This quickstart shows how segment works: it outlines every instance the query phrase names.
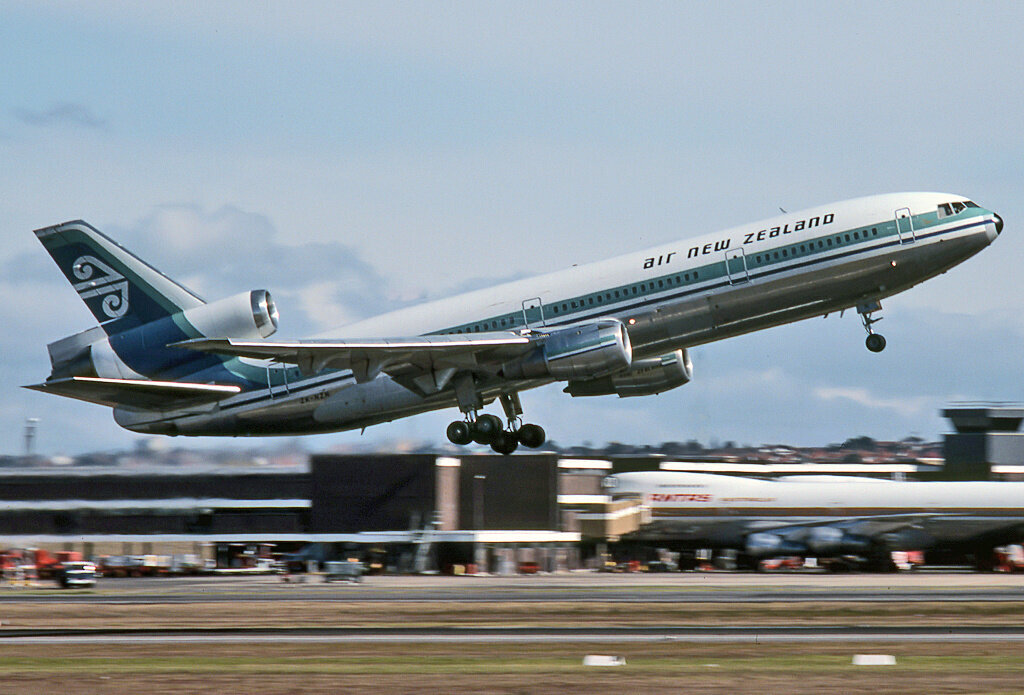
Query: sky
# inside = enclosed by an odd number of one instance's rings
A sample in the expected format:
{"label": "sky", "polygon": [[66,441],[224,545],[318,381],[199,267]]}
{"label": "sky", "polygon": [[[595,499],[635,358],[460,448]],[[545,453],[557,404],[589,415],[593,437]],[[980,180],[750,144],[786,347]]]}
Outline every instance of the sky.
{"label": "sky", "polygon": [[[938,411],[951,401],[1024,401],[1020,357],[1024,325],[1024,276],[1016,267],[1024,249],[1024,81],[1024,3],[393,2],[41,3],[0,0],[0,385],[0,454],[21,454],[24,420],[39,417],[37,453],[64,454],[131,447],[141,437],[117,428],[106,408],[20,389],[50,373],[45,344],[91,326],[91,317],[39,245],[31,230],[72,219],[86,220],[209,300],[260,287],[271,290],[281,310],[279,337],[301,337],[411,303],[604,258],[827,202],[890,191],[942,191],[965,195],[1004,217],[1005,232],[989,249],[940,277],[884,302],[885,352],[869,354],[856,314],[816,319],[694,348],[694,382],[656,397],[571,399],[555,385],[522,394],[526,415],[561,445],[679,441],[826,444],[853,436],[938,438],[949,427]],[[308,449],[391,445],[400,441],[441,442],[455,409],[353,432],[308,437]],[[191,447],[275,441],[176,440]]]}

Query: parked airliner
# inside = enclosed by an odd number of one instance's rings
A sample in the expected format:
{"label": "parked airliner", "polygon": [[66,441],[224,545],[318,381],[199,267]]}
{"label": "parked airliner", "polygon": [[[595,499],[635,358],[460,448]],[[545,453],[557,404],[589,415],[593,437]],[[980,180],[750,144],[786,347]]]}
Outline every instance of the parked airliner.
{"label": "parked airliner", "polygon": [[793,555],[821,557],[857,556],[867,563],[887,563],[890,551],[939,549],[973,557],[978,566],[990,564],[995,546],[1019,543],[1024,533],[1024,483],[979,481],[935,482],[903,482],[835,476],[795,476],[774,480],[689,472],[653,471],[615,474],[603,479],[604,488],[615,497],[635,497],[649,508],[649,521],[627,537],[682,548],[735,549],[751,564],[762,559]]}
{"label": "parked airliner", "polygon": [[[542,445],[546,435],[539,425],[522,423],[521,391],[558,381],[572,397],[653,395],[688,383],[693,375],[687,348],[773,326],[853,308],[862,316],[868,350],[882,351],[886,340],[873,329],[882,300],[944,272],[984,249],[1003,229],[1001,217],[961,196],[936,193],[895,193],[842,201],[626,255],[386,313],[307,340],[268,340],[278,327],[278,311],[268,291],[255,289],[209,304],[83,221],[69,222],[34,232],[100,325],[48,345],[52,371],[46,381],[28,388],[111,406],[116,423],[135,432],[175,435],[288,435],[356,429],[432,410],[458,407],[464,417],[449,424],[447,438],[460,445],[475,441],[502,453]],[[501,403],[504,419],[481,411],[496,399]]]}

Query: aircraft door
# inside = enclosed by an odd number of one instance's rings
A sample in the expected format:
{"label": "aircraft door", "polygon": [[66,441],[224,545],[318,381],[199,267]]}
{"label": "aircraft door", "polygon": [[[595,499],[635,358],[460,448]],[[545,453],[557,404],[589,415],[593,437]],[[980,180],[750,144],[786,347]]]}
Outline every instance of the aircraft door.
{"label": "aircraft door", "polygon": [[267,363],[266,371],[268,390],[271,399],[279,396],[290,394],[290,387],[288,381],[287,367],[279,364],[271,364]]}
{"label": "aircraft door", "polygon": [[540,328],[545,326],[545,320],[542,300],[538,297],[523,300],[522,306],[524,322],[527,327],[534,328]]}
{"label": "aircraft door", "polygon": [[725,262],[727,274],[731,285],[735,285],[745,283],[749,281],[749,275],[744,250],[741,248],[732,250],[725,252]]}
{"label": "aircraft door", "polygon": [[898,234],[901,244],[911,243],[915,241],[915,235],[912,216],[909,208],[902,208],[895,211],[895,220]]}

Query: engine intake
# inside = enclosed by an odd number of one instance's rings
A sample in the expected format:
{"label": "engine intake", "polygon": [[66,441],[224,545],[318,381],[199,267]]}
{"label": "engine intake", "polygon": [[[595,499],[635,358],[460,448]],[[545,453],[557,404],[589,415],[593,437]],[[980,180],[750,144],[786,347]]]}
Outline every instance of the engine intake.
{"label": "engine intake", "polygon": [[626,329],[619,320],[608,319],[555,332],[548,336],[535,351],[523,359],[507,363],[502,368],[503,375],[508,378],[527,378],[550,377],[561,380],[597,378],[628,368],[632,361],[632,349]]}
{"label": "engine intake", "polygon": [[268,337],[276,332],[279,316],[277,308],[268,290],[259,289],[241,293],[182,312],[182,316],[204,336],[226,336],[242,339],[256,339]]}
{"label": "engine intake", "polygon": [[627,370],[601,378],[580,380],[570,380],[564,391],[574,397],[598,396],[615,394],[621,397],[631,397],[653,395],[684,385],[692,380],[692,362],[686,350],[677,350],[659,357],[633,361]]}

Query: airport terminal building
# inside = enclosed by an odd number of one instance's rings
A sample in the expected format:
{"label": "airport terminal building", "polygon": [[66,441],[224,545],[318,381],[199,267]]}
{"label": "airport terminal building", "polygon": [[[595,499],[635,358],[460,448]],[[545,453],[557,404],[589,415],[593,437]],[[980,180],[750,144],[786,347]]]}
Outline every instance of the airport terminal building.
{"label": "airport terminal building", "polygon": [[684,471],[765,477],[803,474],[868,476],[897,479],[1021,479],[1024,475],[1024,433],[1018,432],[1024,409],[983,406],[949,408],[956,432],[947,436],[945,461],[906,461],[863,463],[775,463],[679,458],[656,455],[585,458],[554,454],[440,456],[428,454],[312,455],[307,466],[278,467],[124,466],[0,467],[0,547],[82,551],[85,556],[187,553],[203,556],[221,567],[231,567],[256,547],[282,552],[318,547],[316,559],[375,555],[383,568],[395,571],[443,571],[472,567],[479,571],[503,572],[525,567],[543,570],[573,569],[595,564],[610,545],[645,525],[648,511],[638,500],[613,500],[600,482],[609,474],[636,471]]}
{"label": "airport terminal building", "polygon": [[224,467],[198,470],[194,467],[106,468],[83,467],[0,469],[0,543],[5,547],[46,547],[58,550],[76,550],[88,557],[117,554],[198,553],[228,568],[241,549],[262,545],[289,552],[315,543],[325,549],[326,557],[372,551],[387,557],[390,567],[402,571],[439,569],[468,564],[497,569],[498,565],[534,563],[542,570],[579,567],[581,534],[574,527],[572,508],[581,501],[592,503],[600,497],[600,479],[611,470],[608,461],[567,462],[554,455],[447,457],[415,453],[410,455],[311,456],[308,468],[294,470]]}
{"label": "airport terminal building", "polygon": [[[635,500],[613,500],[600,483],[610,473],[643,470],[686,470],[736,475],[783,475],[796,473],[865,474],[865,466],[848,464],[768,464],[674,460],[656,456],[585,459],[544,453],[509,457],[490,455],[451,457],[427,454],[313,455],[307,468],[172,467],[124,468],[77,467],[0,469],[0,544],[4,547],[43,547],[53,550],[77,550],[87,557],[183,553],[205,557],[224,569],[237,565],[244,554],[271,548],[278,553],[316,547],[311,559],[375,555],[391,571],[442,571],[470,567],[479,571],[506,572],[521,568],[544,570],[575,569],[593,564],[608,546],[645,523],[645,509]],[[881,477],[929,475],[928,466],[900,463],[870,465],[871,474]]]}

